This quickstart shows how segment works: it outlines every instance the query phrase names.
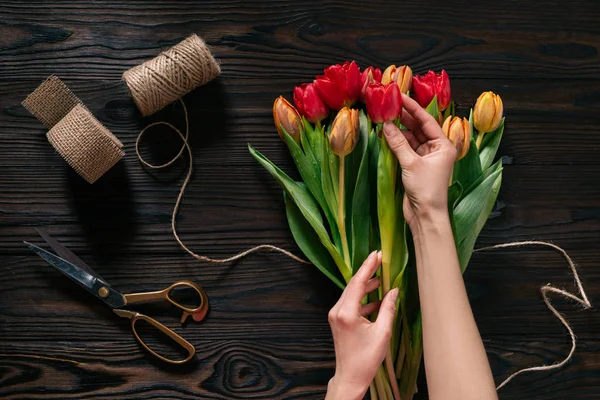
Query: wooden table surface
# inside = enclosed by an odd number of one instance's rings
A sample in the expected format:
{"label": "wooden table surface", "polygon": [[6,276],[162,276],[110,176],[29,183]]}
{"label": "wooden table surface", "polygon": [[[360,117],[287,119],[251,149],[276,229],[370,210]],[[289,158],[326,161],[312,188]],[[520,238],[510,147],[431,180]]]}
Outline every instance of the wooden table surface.
{"label": "wooden table surface", "polygon": [[[247,152],[248,141],[290,173],[293,164],[273,127],[270,104],[280,93],[290,98],[293,86],[311,79],[327,65],[353,58],[362,65],[410,64],[416,73],[446,68],[460,111],[465,114],[482,90],[494,90],[503,97],[508,124],[499,153],[507,158],[498,209],[481,234],[478,247],[517,240],[547,240],[565,248],[576,261],[592,304],[600,295],[600,131],[600,3],[596,1],[492,2],[402,1],[124,1],[77,2],[1,0],[0,13],[0,399],[145,399],[322,398],[335,361],[327,314],[340,292],[315,270],[278,254],[253,254],[236,263],[217,265],[196,261],[179,249],[170,232],[170,215],[187,165],[184,159],[166,171],[148,173],[137,160],[134,147],[137,132],[151,121],[165,119],[181,125],[181,111],[171,108],[151,118],[141,118],[120,77],[123,71],[152,57],[194,32],[205,39],[221,62],[221,79],[188,95],[195,172],[177,221],[183,241],[196,252],[219,259],[265,242],[299,253],[287,228],[280,189]],[[564,260],[555,252],[537,247],[475,255],[464,277],[497,383],[522,367],[560,362],[571,348],[567,332],[543,304],[538,287],[549,282],[575,293],[572,277]],[[199,349],[195,361],[181,368],[168,367],[148,356],[134,340],[127,323],[28,251],[21,241],[41,242],[33,227],[43,227],[96,268],[117,289],[128,292],[162,288],[180,278],[200,282],[210,295],[211,312],[205,321],[180,327],[171,308],[160,317]],[[46,141],[45,128],[20,105],[22,100],[50,74],[57,74],[124,143],[125,159],[96,184],[88,185],[71,170]],[[588,310],[558,298],[553,301],[569,320],[579,340],[573,360],[559,372],[521,375],[499,392],[503,399],[600,399],[600,318],[596,309]],[[142,151],[152,160],[167,160],[180,146],[172,133],[159,129],[151,134]],[[428,398],[422,373],[418,399]]]}

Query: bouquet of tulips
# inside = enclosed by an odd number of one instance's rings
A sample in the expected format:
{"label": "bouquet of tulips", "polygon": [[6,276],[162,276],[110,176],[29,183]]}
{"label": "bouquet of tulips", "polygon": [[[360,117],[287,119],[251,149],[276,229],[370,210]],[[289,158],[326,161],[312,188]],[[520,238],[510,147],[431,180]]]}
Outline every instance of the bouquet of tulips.
{"label": "bouquet of tulips", "polygon": [[399,287],[396,322],[389,353],[371,385],[371,397],[375,399],[411,399],[416,391],[416,382],[422,356],[422,330],[412,236],[403,215],[403,190],[398,162],[381,133],[383,122],[392,121],[402,129],[402,93],[409,94],[439,122],[446,136],[457,148],[457,157],[448,189],[449,211],[461,269],[466,270],[476,240],[494,206],[502,179],[502,161],[493,162],[502,137],[504,124],[502,100],[493,92],[485,92],[478,99],[468,118],[456,116],[448,76],[445,71],[414,76],[410,67],[390,65],[382,74],[380,69],[369,67],[361,72],[356,62],[347,62],[342,65],[331,65],[311,83],[300,85],[294,89],[294,107],[281,96],[274,101],[273,116],[278,133],[288,148],[301,178],[296,182],[249,144],[249,149],[254,158],[282,185],[288,222],[295,241],[306,257],[342,290],[371,251],[382,249],[381,288],[369,295],[365,302],[380,300],[391,289]]}

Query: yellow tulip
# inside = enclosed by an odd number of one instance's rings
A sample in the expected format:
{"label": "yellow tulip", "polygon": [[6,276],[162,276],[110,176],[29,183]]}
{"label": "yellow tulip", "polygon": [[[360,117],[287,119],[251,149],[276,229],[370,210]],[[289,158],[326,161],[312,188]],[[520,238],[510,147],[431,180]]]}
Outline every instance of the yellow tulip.
{"label": "yellow tulip", "polygon": [[302,129],[304,128],[302,119],[296,108],[291,105],[283,96],[279,96],[275,101],[273,105],[273,118],[279,135],[283,140],[283,133],[282,128],[300,145],[300,137]]}
{"label": "yellow tulip", "polygon": [[351,109],[344,107],[339,111],[332,124],[329,140],[331,149],[333,153],[342,158],[352,152],[356,145],[359,137],[359,111],[355,109]]}
{"label": "yellow tulip", "polygon": [[391,82],[396,82],[399,88],[401,93],[407,93],[411,89],[412,83],[413,74],[411,68],[406,65],[399,67],[394,66],[396,65],[390,65],[384,72],[382,75],[382,84],[385,85]]}
{"label": "yellow tulip", "polygon": [[484,134],[496,130],[500,124],[503,114],[503,104],[500,96],[490,91],[481,94],[477,100],[473,112],[473,123],[478,132],[477,143],[477,147],[480,147]]}
{"label": "yellow tulip", "polygon": [[468,152],[470,146],[471,136],[471,127],[467,118],[454,117],[450,116],[444,121],[442,128],[445,135],[456,148],[458,152],[457,155],[457,161],[463,158]]}

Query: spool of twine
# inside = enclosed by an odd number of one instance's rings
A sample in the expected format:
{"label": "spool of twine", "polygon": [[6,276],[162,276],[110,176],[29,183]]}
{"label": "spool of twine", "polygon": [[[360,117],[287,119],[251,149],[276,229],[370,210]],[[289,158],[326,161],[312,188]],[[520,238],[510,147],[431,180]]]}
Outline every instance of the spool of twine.
{"label": "spool of twine", "polygon": [[194,34],[173,47],[163,52],[156,57],[124,72],[123,78],[138,108],[144,117],[152,114],[198,87],[207,83],[220,75],[220,67],[203,40]]}
{"label": "spool of twine", "polygon": [[49,129],[47,136],[50,143],[72,168],[89,183],[93,183],[103,175],[123,157],[122,144],[115,136],[96,119],[90,111],[72,91],[57,77],[53,75],[48,78],[22,102],[22,105]]}

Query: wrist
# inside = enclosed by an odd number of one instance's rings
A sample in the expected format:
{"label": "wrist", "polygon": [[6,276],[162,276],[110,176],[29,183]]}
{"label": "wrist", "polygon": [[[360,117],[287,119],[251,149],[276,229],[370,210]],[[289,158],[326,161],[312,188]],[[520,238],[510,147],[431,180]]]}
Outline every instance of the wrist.
{"label": "wrist", "polygon": [[326,400],[361,400],[364,396],[368,387],[351,381],[344,380],[337,376],[334,376],[329,382],[327,391]]}
{"label": "wrist", "polygon": [[419,240],[420,236],[446,229],[446,228],[450,227],[450,220],[448,211],[446,206],[442,207],[425,207],[417,212],[409,225],[415,240]]}

